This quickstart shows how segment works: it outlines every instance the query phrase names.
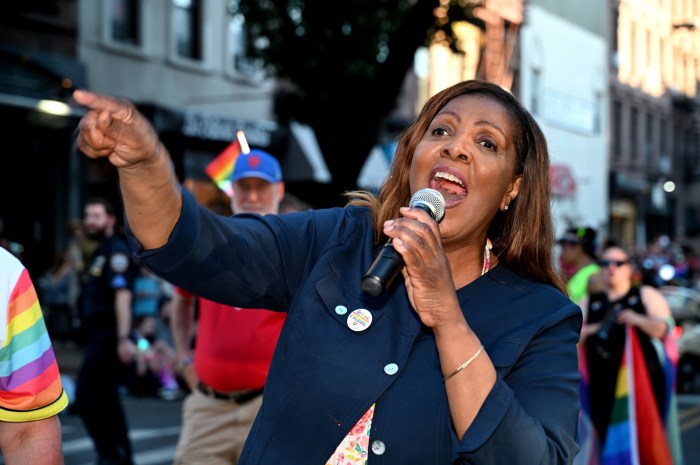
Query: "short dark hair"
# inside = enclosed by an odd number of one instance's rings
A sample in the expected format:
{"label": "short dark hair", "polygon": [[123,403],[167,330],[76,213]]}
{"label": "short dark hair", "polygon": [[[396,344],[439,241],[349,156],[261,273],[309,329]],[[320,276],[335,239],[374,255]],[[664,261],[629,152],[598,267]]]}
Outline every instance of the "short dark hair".
{"label": "short dark hair", "polygon": [[116,211],[113,204],[104,198],[100,197],[92,196],[94,197],[89,197],[85,203],[85,206],[90,205],[102,205],[108,215],[112,216],[116,215]]}

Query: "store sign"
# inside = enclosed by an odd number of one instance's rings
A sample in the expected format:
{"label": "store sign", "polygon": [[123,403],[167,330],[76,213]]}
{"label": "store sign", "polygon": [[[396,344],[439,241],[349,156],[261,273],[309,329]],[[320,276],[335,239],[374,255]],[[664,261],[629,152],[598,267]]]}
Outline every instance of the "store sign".
{"label": "store sign", "polygon": [[576,183],[570,169],[567,165],[553,164],[550,167],[549,171],[551,191],[554,196],[565,197],[570,197],[575,195],[576,191]]}
{"label": "store sign", "polygon": [[275,122],[258,120],[246,120],[234,118],[228,118],[216,115],[201,113],[192,111],[188,111],[184,113],[182,132],[185,136],[211,140],[224,141],[232,141],[236,136],[237,131],[241,130],[245,132],[246,139],[251,146],[266,147],[270,145],[273,133],[277,130],[278,126]]}

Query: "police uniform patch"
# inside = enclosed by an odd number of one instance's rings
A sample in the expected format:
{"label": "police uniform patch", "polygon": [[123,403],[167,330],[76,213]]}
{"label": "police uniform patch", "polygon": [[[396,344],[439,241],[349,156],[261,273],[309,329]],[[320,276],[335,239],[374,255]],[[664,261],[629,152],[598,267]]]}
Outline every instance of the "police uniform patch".
{"label": "police uniform patch", "polygon": [[127,287],[127,281],[124,276],[125,275],[119,274],[113,277],[111,284],[112,288],[117,289],[121,289]]}
{"label": "police uniform patch", "polygon": [[129,265],[129,259],[127,255],[123,253],[114,253],[110,258],[110,267],[112,271],[117,274],[124,273],[127,269]]}
{"label": "police uniform patch", "polygon": [[101,255],[95,258],[92,263],[90,267],[90,273],[92,276],[99,277],[102,275],[103,268],[106,261],[105,257]]}

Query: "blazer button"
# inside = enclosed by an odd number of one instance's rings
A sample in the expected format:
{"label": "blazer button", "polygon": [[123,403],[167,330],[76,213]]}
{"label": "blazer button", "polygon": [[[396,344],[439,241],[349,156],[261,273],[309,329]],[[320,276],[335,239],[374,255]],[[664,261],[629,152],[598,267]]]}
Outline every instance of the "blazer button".
{"label": "blazer button", "polygon": [[384,369],[385,373],[389,375],[393,375],[397,373],[398,371],[398,365],[394,363],[390,363],[386,365],[385,365]]}
{"label": "blazer button", "polygon": [[339,315],[345,315],[347,312],[347,307],[346,307],[342,305],[339,305],[335,307],[335,312]]}
{"label": "blazer button", "polygon": [[376,440],[372,442],[371,448],[373,453],[377,455],[381,455],[385,452],[386,448],[385,444],[381,441],[380,440]]}

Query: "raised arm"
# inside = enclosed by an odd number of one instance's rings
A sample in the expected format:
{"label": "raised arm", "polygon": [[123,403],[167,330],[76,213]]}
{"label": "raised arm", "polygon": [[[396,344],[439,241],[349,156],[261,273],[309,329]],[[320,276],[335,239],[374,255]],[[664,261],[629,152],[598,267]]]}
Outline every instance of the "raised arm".
{"label": "raised arm", "polygon": [[159,139],[154,129],[144,116],[140,114],[132,103],[114,97],[78,90],[73,95],[76,102],[88,108],[88,112],[81,120],[78,129],[77,142],[81,151],[91,158],[107,158],[118,170],[121,192],[128,223],[134,234],[146,249],[153,249],[165,244],[180,215],[182,201],[179,186],[168,152]]}

